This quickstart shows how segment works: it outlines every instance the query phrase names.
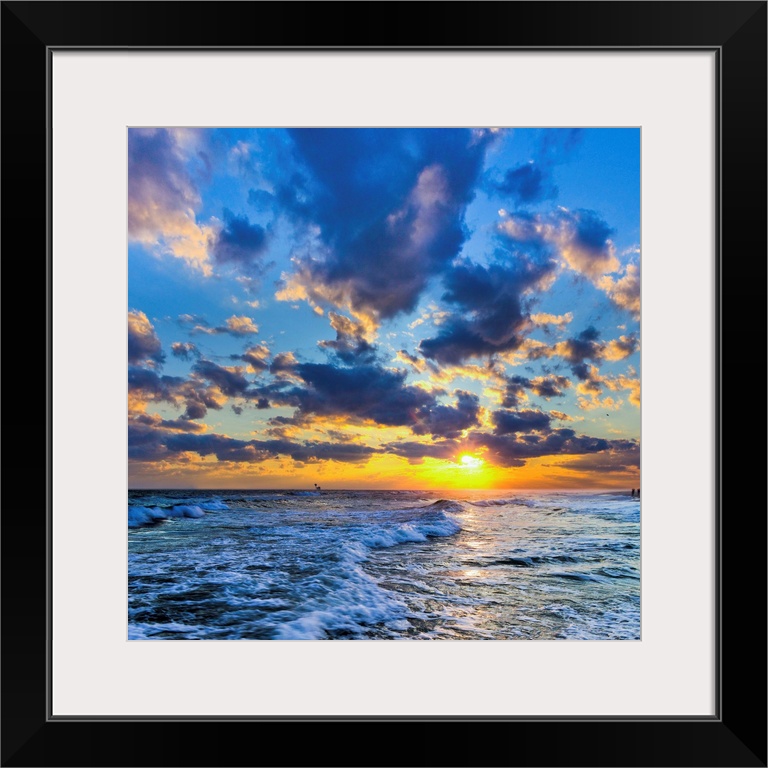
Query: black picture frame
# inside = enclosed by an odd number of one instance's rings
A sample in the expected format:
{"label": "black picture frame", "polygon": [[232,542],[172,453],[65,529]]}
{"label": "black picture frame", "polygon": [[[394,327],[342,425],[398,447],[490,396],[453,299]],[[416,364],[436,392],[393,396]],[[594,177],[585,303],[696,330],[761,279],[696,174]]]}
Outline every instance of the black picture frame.
{"label": "black picture frame", "polygon": [[[46,480],[31,488],[11,474],[2,521],[2,766],[301,765],[766,766],[766,515],[760,492],[765,473],[765,454],[745,447],[756,424],[744,399],[747,381],[765,382],[766,247],[766,2],[693,2],[495,2],[453,3],[147,2],[2,2],[2,166],[4,271],[9,295],[21,285],[39,294],[45,284],[46,321],[36,332],[36,355],[46,355],[45,391],[40,387],[35,410],[47,412],[45,435],[27,422],[9,438],[13,463],[46,465]],[[718,678],[714,718],[325,718],[282,718],[74,719],[50,717],[50,631],[51,377],[50,273],[49,80],[52,51],[58,48],[307,48],[328,47],[324,21],[342,16],[355,38],[344,40],[339,26],[333,44],[339,48],[498,49],[709,49],[717,52],[719,67],[719,297],[716,302],[718,390],[717,564]],[[29,330],[19,339],[14,320],[6,324],[6,363],[29,358]],[[731,340],[747,335],[759,361],[735,366],[737,354],[723,347],[729,328]],[[348,746],[346,726],[355,727],[368,749],[362,755]],[[11,374],[7,403],[15,401],[17,377]],[[677,382],[682,403],[687,382]]]}

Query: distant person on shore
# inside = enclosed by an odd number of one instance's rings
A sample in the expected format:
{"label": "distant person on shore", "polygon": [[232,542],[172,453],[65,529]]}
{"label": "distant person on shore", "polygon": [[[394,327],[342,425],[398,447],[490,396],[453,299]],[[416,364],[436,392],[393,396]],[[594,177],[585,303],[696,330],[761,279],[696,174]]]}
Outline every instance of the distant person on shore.
{"label": "distant person on shore", "polygon": [[635,498],[635,490],[634,487],[631,491],[631,497]]}
{"label": "distant person on shore", "polygon": [[637,498],[641,497],[640,496],[640,488],[638,488],[636,494]]}

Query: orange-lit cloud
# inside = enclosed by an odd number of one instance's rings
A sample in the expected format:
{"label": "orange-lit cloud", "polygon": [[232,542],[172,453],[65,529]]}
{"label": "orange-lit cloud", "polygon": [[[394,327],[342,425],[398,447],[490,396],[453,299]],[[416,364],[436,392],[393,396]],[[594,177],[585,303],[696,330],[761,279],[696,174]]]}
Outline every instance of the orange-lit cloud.
{"label": "orange-lit cloud", "polygon": [[563,326],[573,321],[573,312],[568,312],[561,315],[557,315],[546,313],[536,313],[531,315],[531,320],[534,324],[542,326],[548,325]]}
{"label": "orange-lit cloud", "polygon": [[630,336],[622,335],[617,339],[613,339],[606,344],[602,352],[603,359],[610,361],[619,361],[627,357],[637,351],[639,347],[636,336]]}
{"label": "orange-lit cloud", "polygon": [[198,224],[195,212],[201,202],[199,192],[187,167],[184,139],[190,139],[188,134],[160,129],[133,129],[129,136],[129,167],[128,232],[131,239],[155,248],[159,252],[170,253],[206,275],[213,274],[208,252],[208,242],[215,232],[211,226]]}
{"label": "orange-lit cloud", "polygon": [[616,305],[630,312],[638,320],[640,316],[640,291],[641,287],[639,267],[635,264],[628,264],[622,277],[616,280],[607,275],[600,278],[597,284],[609,297]]}
{"label": "orange-lit cloud", "polygon": [[[631,375],[601,376],[598,369],[594,366],[590,366],[588,378],[578,383],[576,389],[579,394],[578,405],[580,409],[589,411],[599,408],[605,408],[611,410],[617,410],[624,402],[611,396],[600,399],[604,388],[614,392],[629,391],[628,401],[639,409],[640,405],[640,380]],[[630,368],[631,373],[635,370]]]}
{"label": "orange-lit cloud", "polygon": [[128,312],[128,364],[144,364],[154,367],[162,364],[165,358],[160,341],[153,326],[144,312],[132,310]]}
{"label": "orange-lit cloud", "polygon": [[597,282],[602,276],[617,271],[620,267],[614,243],[610,238],[611,230],[600,218],[590,211],[569,211],[561,206],[556,213],[549,216],[523,216],[501,211],[503,218],[498,226],[499,230],[514,241],[523,243],[540,242],[554,246],[569,268]]}

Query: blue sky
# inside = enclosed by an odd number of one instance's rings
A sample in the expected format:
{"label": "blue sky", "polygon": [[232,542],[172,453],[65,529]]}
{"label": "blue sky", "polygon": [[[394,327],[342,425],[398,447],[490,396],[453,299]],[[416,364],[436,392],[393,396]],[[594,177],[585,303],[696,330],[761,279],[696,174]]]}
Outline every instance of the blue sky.
{"label": "blue sky", "polygon": [[129,130],[129,454],[131,487],[304,487],[320,478],[326,487],[631,487],[639,485],[640,301],[640,129],[157,129]]}

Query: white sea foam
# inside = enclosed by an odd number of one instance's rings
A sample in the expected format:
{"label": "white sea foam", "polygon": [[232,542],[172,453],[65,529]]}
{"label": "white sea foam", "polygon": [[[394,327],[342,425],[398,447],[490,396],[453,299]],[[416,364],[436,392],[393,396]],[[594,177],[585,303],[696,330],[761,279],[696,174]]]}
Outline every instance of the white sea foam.
{"label": "white sea foam", "polygon": [[469,502],[474,506],[483,508],[496,507],[504,507],[512,505],[516,505],[529,506],[530,502],[524,499],[510,498],[498,498],[494,499],[482,499]]}
{"label": "white sea foam", "polygon": [[167,511],[167,517],[178,517],[199,518],[204,516],[204,512],[198,505],[177,505],[168,510]]}
{"label": "white sea foam", "polygon": [[457,520],[442,512],[437,515],[392,526],[380,526],[373,529],[362,538],[362,542],[372,548],[385,548],[408,542],[424,542],[430,537],[439,537],[450,536],[457,533],[461,530],[461,525]]}
{"label": "white sea foam", "polygon": [[204,517],[205,513],[198,505],[176,505],[169,508],[134,506],[128,506],[128,528],[136,528],[146,526],[153,525],[165,519],[177,517],[196,518]]}
{"label": "white sea foam", "polygon": [[222,501],[217,499],[211,500],[205,500],[198,503],[198,506],[204,510],[211,511],[215,511],[228,510],[229,506]]}
{"label": "white sea foam", "polygon": [[139,506],[128,506],[128,528],[135,528],[147,525],[151,525],[160,520],[165,518],[163,510],[156,508],[151,508]]}
{"label": "white sea foam", "polygon": [[349,564],[344,569],[343,577],[335,584],[338,588],[315,595],[308,589],[302,606],[307,611],[279,625],[274,634],[274,639],[291,640],[309,640],[324,639],[330,636],[351,638],[363,636],[368,626],[398,622],[405,627],[407,605],[393,593],[382,588],[357,565]]}
{"label": "white sea foam", "polygon": [[177,622],[166,622],[168,623],[154,624],[131,623],[128,628],[128,640],[138,640],[155,639],[157,635],[161,633],[166,634],[170,633],[188,636],[193,635],[204,627],[187,625]]}
{"label": "white sea foam", "polygon": [[[639,635],[639,505],[598,494],[505,494],[503,499],[464,491],[460,501],[411,492],[268,491],[203,493],[170,491],[157,493],[137,492],[129,497],[129,526],[147,528],[129,539],[129,626],[132,639],[492,639],[525,638],[637,639]],[[151,526],[170,517],[175,519],[162,526]]]}

